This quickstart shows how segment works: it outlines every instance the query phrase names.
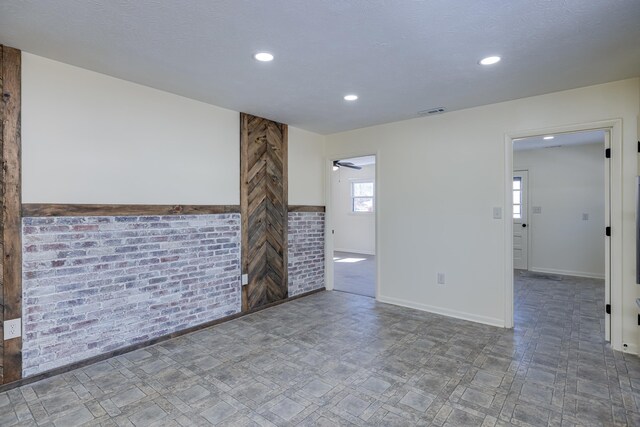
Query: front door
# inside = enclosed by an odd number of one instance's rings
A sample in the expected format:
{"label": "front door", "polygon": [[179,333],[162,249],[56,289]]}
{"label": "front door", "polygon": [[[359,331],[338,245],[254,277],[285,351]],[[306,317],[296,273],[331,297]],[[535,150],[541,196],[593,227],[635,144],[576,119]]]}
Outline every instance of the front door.
{"label": "front door", "polygon": [[513,237],[513,264],[515,269],[528,270],[528,229],[527,191],[528,171],[514,171],[513,178]]}

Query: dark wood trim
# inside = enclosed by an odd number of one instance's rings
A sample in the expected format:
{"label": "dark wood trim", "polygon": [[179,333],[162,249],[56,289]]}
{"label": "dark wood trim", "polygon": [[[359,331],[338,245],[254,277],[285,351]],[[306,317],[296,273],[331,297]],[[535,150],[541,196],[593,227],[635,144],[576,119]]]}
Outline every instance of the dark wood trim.
{"label": "dark wood trim", "polygon": [[289,205],[288,207],[288,211],[291,212],[325,212],[326,210],[325,206],[302,205]]}
{"label": "dark wood trim", "polygon": [[[248,205],[248,192],[244,189],[248,187],[247,167],[246,165],[248,157],[248,145],[242,142],[247,141],[249,132],[248,127],[248,121],[244,113],[240,113],[240,197],[241,219],[241,274],[245,274],[248,270],[248,258],[246,253],[248,246],[248,234],[244,231],[248,229],[248,216],[243,212]],[[247,285],[243,285],[241,289],[241,310],[245,313],[248,309],[248,289]]]}
{"label": "dark wood trim", "polygon": [[[0,114],[2,121],[2,236],[3,257],[2,259],[3,321],[22,318],[22,258],[21,231],[21,50],[2,46],[1,52],[2,98]],[[22,337],[4,341],[3,367],[3,383],[19,380],[22,376]]]}
{"label": "dark wood trim", "polygon": [[27,217],[82,216],[134,216],[157,215],[191,215],[206,214],[239,213],[240,209],[239,205],[140,205],[134,204],[130,205],[118,204],[22,204],[22,216]]}
{"label": "dark wood trim", "polygon": [[325,287],[281,300],[245,312],[241,312],[192,327],[137,344],[123,348],[67,365],[45,372],[0,386],[0,393],[48,378],[90,365],[107,359],[127,353],[194,332],[258,312],[278,305],[325,291]]}

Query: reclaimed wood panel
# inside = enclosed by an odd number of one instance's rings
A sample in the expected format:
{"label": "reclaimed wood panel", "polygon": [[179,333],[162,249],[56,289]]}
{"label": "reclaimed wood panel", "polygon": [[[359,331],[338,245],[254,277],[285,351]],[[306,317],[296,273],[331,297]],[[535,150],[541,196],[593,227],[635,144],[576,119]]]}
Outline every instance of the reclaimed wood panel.
{"label": "reclaimed wood panel", "polygon": [[288,298],[287,269],[288,213],[287,156],[288,126],[248,114],[241,113],[240,121],[241,173],[242,258],[243,273],[248,275],[248,285],[243,287],[242,298],[242,310],[247,311]]}
{"label": "reclaimed wood panel", "polygon": [[[3,46],[1,67],[2,81],[2,103],[0,115],[2,120],[2,227],[3,259],[2,274],[3,296],[3,321],[22,317],[21,255],[22,257],[21,236],[21,54],[19,50]],[[3,356],[3,384],[19,380],[22,376],[22,337],[4,341]]]}
{"label": "reclaimed wood panel", "polygon": [[230,213],[240,213],[240,205],[139,205],[109,204],[22,204],[22,216],[27,217],[46,217],[69,216],[124,216],[169,215],[196,215]]}

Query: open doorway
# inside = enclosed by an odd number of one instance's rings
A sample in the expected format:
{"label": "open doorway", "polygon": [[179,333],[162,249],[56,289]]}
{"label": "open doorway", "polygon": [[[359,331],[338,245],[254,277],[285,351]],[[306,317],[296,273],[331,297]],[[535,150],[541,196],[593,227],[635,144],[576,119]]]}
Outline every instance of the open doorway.
{"label": "open doorway", "polygon": [[376,262],[375,257],[376,191],[376,156],[371,155],[358,157],[333,160],[331,187],[332,228],[334,247],[333,254],[334,290],[372,297],[376,296]]}
{"label": "open doorway", "polygon": [[[548,335],[553,335],[556,326],[571,324],[578,326],[580,335],[595,341],[610,341],[610,322],[605,308],[610,300],[609,262],[610,252],[610,240],[606,235],[610,214],[609,167],[605,149],[609,147],[609,130],[593,130],[533,136],[513,140],[512,221],[514,304],[514,323],[517,328],[545,330]],[[556,338],[560,338],[567,328],[558,327]]]}

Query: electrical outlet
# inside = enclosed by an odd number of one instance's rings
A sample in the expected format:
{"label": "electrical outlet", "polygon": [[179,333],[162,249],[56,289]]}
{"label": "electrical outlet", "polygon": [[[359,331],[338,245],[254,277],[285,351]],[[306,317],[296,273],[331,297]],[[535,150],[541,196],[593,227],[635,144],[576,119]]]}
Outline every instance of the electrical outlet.
{"label": "electrical outlet", "polygon": [[437,273],[437,284],[442,285],[446,284],[445,283],[445,274],[443,273]]}
{"label": "electrical outlet", "polygon": [[242,286],[247,285],[249,283],[248,274],[242,274],[241,280],[242,282]]}
{"label": "electrical outlet", "polygon": [[3,325],[4,331],[4,340],[7,340],[19,337],[21,336],[21,318],[16,318],[18,319],[13,319],[4,321]]}
{"label": "electrical outlet", "polygon": [[589,219],[589,214],[587,213],[583,213],[582,216],[582,220],[584,221],[588,221]]}

